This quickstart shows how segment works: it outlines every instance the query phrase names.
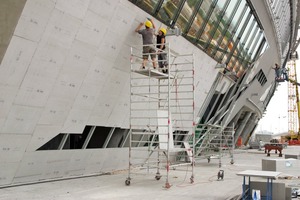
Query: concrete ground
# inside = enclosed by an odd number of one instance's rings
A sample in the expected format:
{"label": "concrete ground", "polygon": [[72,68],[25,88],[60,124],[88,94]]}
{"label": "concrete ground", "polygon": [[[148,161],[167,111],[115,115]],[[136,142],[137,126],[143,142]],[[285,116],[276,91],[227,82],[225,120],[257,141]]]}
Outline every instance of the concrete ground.
{"label": "concrete ground", "polygon": [[[232,197],[241,194],[242,190],[242,177],[236,175],[238,172],[249,169],[256,170],[261,170],[261,162],[262,158],[267,158],[266,154],[262,151],[255,150],[236,150],[234,156],[234,164],[230,164],[231,159],[227,156],[222,157],[221,160],[213,158],[209,164],[206,160],[201,160],[196,163],[195,170],[194,184],[190,184],[191,170],[191,166],[184,166],[173,168],[169,174],[169,182],[172,186],[168,189],[165,189],[166,177],[163,177],[158,181],[154,179],[155,173],[140,175],[131,174],[132,179],[129,186],[125,186],[125,181],[128,175],[127,171],[121,171],[108,175],[95,176],[34,184],[10,187],[0,189],[0,200],[99,200],[103,199],[108,200],[116,200],[120,199],[125,200],[154,200],[158,199],[171,200],[181,199],[222,200],[230,199]],[[289,147],[283,150],[283,154],[300,154],[300,147]],[[217,174],[220,169],[224,170],[224,180],[217,181]],[[271,158],[278,158],[278,155],[271,151]],[[293,180],[293,182],[300,185],[300,179]],[[222,166],[219,169],[219,161],[221,161]]]}

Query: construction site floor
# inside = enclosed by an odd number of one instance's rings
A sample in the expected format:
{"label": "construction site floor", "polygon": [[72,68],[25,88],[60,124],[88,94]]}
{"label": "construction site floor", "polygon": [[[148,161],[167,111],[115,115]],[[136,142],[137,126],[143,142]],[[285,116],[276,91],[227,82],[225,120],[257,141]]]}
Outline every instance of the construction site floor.
{"label": "construction site floor", "polygon": [[[256,149],[251,149],[247,150],[235,150],[234,157],[234,164],[230,164],[231,159],[227,156],[221,157],[221,168],[219,166],[220,159],[212,159],[209,164],[206,159],[197,161],[195,168],[194,184],[190,184],[190,166],[184,166],[171,169],[169,180],[171,187],[167,189],[165,188],[166,178],[164,177],[157,181],[152,174],[150,175],[138,176],[132,175],[131,185],[125,186],[125,181],[128,175],[127,171],[120,171],[107,175],[95,176],[80,178],[24,185],[12,187],[8,187],[0,189],[0,200],[103,200],[101,199],[110,200],[141,200],[154,200],[158,199],[171,200],[181,199],[222,200],[230,199],[233,197],[242,193],[242,177],[236,175],[238,172],[249,169],[256,170],[261,170],[261,160],[267,157],[265,153]],[[283,152],[283,159],[285,154],[293,154],[298,155],[300,152],[300,146],[288,146]],[[220,169],[224,171],[224,179],[217,181],[217,174]],[[271,158],[278,158],[278,154],[271,152]],[[295,183],[300,182],[299,178]]]}

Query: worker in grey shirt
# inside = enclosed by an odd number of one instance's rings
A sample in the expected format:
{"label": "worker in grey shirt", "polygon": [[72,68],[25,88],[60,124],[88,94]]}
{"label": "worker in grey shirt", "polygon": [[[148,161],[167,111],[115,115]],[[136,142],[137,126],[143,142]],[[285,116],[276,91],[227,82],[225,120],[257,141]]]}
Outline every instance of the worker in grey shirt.
{"label": "worker in grey shirt", "polygon": [[[140,23],[138,27],[134,31],[142,35],[143,43],[143,63],[142,68],[145,69],[146,65],[147,64],[149,55],[150,55],[153,64],[153,68],[156,69],[156,52],[153,46],[153,37],[155,34],[155,24],[154,24],[152,19],[145,21],[145,24],[144,23]],[[145,26],[145,29],[140,30],[144,24]]]}

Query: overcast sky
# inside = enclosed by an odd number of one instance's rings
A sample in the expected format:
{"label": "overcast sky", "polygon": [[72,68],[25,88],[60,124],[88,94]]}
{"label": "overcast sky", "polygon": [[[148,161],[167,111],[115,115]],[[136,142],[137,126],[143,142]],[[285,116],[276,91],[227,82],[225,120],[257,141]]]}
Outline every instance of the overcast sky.
{"label": "overcast sky", "polygon": [[259,122],[258,126],[255,132],[266,130],[275,133],[284,132],[288,131],[288,86],[287,82],[282,82],[284,83],[280,83],[280,86],[278,86],[277,90],[274,95],[269,104],[265,113],[263,117]]}

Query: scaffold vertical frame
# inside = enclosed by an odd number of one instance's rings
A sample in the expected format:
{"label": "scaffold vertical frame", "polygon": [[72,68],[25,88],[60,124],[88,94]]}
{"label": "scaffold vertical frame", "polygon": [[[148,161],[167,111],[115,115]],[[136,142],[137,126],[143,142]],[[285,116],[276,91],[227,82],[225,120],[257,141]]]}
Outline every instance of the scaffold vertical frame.
{"label": "scaffold vertical frame", "polygon": [[194,54],[186,54],[183,55],[171,52],[170,43],[165,43],[166,50],[162,52],[167,54],[167,59],[158,61],[166,64],[161,68],[153,69],[151,63],[147,65],[145,70],[142,66],[143,60],[142,45],[131,46],[130,92],[130,118],[129,153],[129,159],[128,176],[125,182],[126,185],[130,185],[131,179],[133,174],[155,174],[155,179],[160,180],[163,175],[166,179],[164,188],[171,188],[170,177],[171,171],[182,171],[182,167],[185,171],[191,172],[190,182],[194,183],[194,167],[195,159],[194,155],[195,131],[195,114],[194,101],[195,97],[194,84]]}

